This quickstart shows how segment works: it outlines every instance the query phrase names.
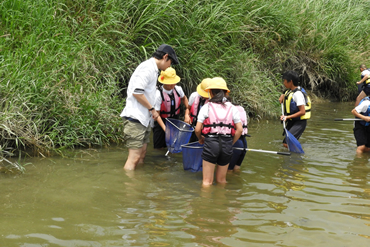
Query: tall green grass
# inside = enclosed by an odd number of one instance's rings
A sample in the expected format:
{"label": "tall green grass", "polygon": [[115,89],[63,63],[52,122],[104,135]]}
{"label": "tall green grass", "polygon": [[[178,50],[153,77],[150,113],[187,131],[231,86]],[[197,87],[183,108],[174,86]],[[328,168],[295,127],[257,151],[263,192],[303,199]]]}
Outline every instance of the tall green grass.
{"label": "tall green grass", "polygon": [[180,65],[175,67],[182,79],[181,83],[188,96],[205,77],[223,76],[231,89],[234,100],[246,107],[251,116],[259,117],[274,116],[279,113],[277,98],[282,90],[281,73],[289,69],[297,70],[301,75],[302,85],[317,94],[344,100],[353,99],[356,93],[355,81],[359,78],[358,64],[368,62],[369,17],[365,14],[368,3],[364,0],[341,0],[333,1],[311,0],[252,0],[248,1],[230,0],[217,1],[203,0],[126,0],[2,0],[0,6],[0,109],[2,113],[0,119],[0,151],[4,154],[11,154],[14,150],[27,149],[43,155],[66,148],[117,143],[122,142],[122,126],[119,114],[124,106],[126,87],[131,74],[140,62],[150,57],[160,44],[167,43],[174,47],[180,59]]}

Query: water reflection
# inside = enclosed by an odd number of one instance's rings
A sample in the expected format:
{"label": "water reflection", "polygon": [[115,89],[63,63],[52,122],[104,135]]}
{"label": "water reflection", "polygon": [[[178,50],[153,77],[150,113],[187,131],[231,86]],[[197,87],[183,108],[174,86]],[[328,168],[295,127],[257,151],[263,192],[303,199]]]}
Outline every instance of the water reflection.
{"label": "water reflection", "polygon": [[193,226],[190,228],[182,229],[194,238],[193,242],[202,246],[229,246],[224,243],[227,239],[237,232],[237,227],[233,225],[233,221],[236,219],[235,215],[240,212],[240,204],[236,201],[230,202],[228,196],[229,191],[222,186],[213,186],[215,187],[201,188],[200,197],[188,200],[188,205],[186,213],[182,215],[185,222]]}
{"label": "water reflection", "polygon": [[356,195],[357,198],[370,199],[370,164],[369,160],[370,156],[369,154],[362,154],[360,155],[356,155],[352,162],[347,166],[349,176],[347,180],[352,187],[356,188],[356,190],[352,190],[351,193],[355,195]]}
{"label": "water reflection", "polygon": [[[368,246],[370,227],[369,199],[370,191],[370,155],[356,157],[352,126],[347,123],[334,123],[332,119],[346,116],[354,106],[350,103],[314,104],[313,117],[300,141],[305,151],[305,155],[284,156],[247,152],[239,173],[228,173],[225,187],[214,186],[202,189],[202,174],[183,171],[181,153],[165,158],[164,153],[148,149],[146,164],[130,174],[122,170],[127,152],[125,148],[115,147],[74,153],[66,158],[56,157],[43,159],[31,158],[26,161],[34,164],[26,167],[26,173],[21,175],[0,174],[0,201],[2,208],[0,212],[0,246],[7,246],[237,246]],[[248,144],[251,148],[281,151],[287,151],[281,147],[281,123],[272,121],[250,122],[249,130],[253,137],[248,139]]]}

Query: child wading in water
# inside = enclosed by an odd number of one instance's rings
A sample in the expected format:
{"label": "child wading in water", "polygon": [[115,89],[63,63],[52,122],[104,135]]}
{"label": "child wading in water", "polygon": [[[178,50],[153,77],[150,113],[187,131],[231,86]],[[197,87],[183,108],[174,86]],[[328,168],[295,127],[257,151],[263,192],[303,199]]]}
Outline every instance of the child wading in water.
{"label": "child wading in water", "polygon": [[366,97],[360,102],[361,103],[357,106],[351,111],[354,116],[363,120],[365,121],[355,121],[353,130],[357,145],[357,150],[355,151],[359,154],[363,153],[368,152],[370,151],[370,98]]}
{"label": "child wading in water", "polygon": [[[311,116],[311,102],[305,90],[298,85],[299,78],[298,74],[294,71],[286,71],[282,77],[284,86],[288,89],[286,92],[279,97],[279,102],[284,104],[284,115],[281,115],[280,120],[287,121],[287,125],[286,129],[298,140],[303,133],[307,125],[307,121]],[[288,148],[285,137],[282,144]]]}
{"label": "child wading in water", "polygon": [[190,119],[188,107],[188,100],[181,86],[175,85],[180,81],[180,77],[176,75],[176,71],[171,66],[164,71],[163,70],[157,80],[162,84],[156,91],[156,96],[154,108],[158,112],[160,116],[163,121],[163,125],[159,119],[156,120],[158,121],[154,123],[153,134],[153,138],[154,148],[158,149],[166,147],[165,132],[165,128],[166,118],[170,118],[179,119],[180,115],[180,107],[182,102],[185,106],[186,110],[185,111],[184,121],[187,123],[190,123]]}
{"label": "child wading in water", "polygon": [[212,79],[212,83],[204,90],[210,93],[211,98],[209,102],[202,107],[199,112],[195,132],[199,140],[199,144],[204,144],[202,155],[203,163],[203,186],[208,186],[212,185],[214,178],[214,173],[217,163],[216,178],[216,183],[226,183],[226,176],[228,168],[233,152],[232,146],[241,136],[243,129],[238,109],[230,103],[227,93],[230,92],[224,79],[217,77]]}
{"label": "child wading in water", "polygon": [[[199,112],[203,105],[209,102],[209,94],[205,90],[212,82],[212,78],[206,78],[202,80],[202,81],[197,87],[196,92],[194,92],[190,95],[189,99],[188,106],[190,113],[190,119],[192,126],[196,126],[198,116]],[[189,142],[194,142],[199,140],[197,138],[194,131]]]}

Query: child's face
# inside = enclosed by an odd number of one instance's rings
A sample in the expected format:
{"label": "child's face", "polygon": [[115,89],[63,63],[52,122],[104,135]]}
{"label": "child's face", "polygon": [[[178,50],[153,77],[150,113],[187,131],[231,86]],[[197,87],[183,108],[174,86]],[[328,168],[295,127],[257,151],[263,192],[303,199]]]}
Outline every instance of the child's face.
{"label": "child's face", "polygon": [[166,90],[170,91],[170,90],[174,89],[176,84],[163,84],[163,88]]}
{"label": "child's face", "polygon": [[283,79],[283,83],[286,88],[289,88],[289,82],[285,79]]}

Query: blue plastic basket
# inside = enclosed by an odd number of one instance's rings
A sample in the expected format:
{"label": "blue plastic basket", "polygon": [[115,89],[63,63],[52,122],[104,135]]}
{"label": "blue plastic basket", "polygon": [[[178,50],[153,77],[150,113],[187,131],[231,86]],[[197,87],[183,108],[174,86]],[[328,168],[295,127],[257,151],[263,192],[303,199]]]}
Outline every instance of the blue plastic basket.
{"label": "blue plastic basket", "polygon": [[182,149],[181,145],[187,144],[189,141],[193,131],[194,131],[194,128],[190,125],[180,120],[167,118],[166,121],[166,136],[165,134],[166,144],[169,152],[174,153],[179,153],[183,150]]}
{"label": "blue plastic basket", "polygon": [[199,142],[191,142],[193,143],[186,144],[182,146],[182,150],[183,166],[184,170],[190,170],[191,172],[195,172],[202,171],[202,160],[201,156],[203,149],[203,145],[199,144]]}

